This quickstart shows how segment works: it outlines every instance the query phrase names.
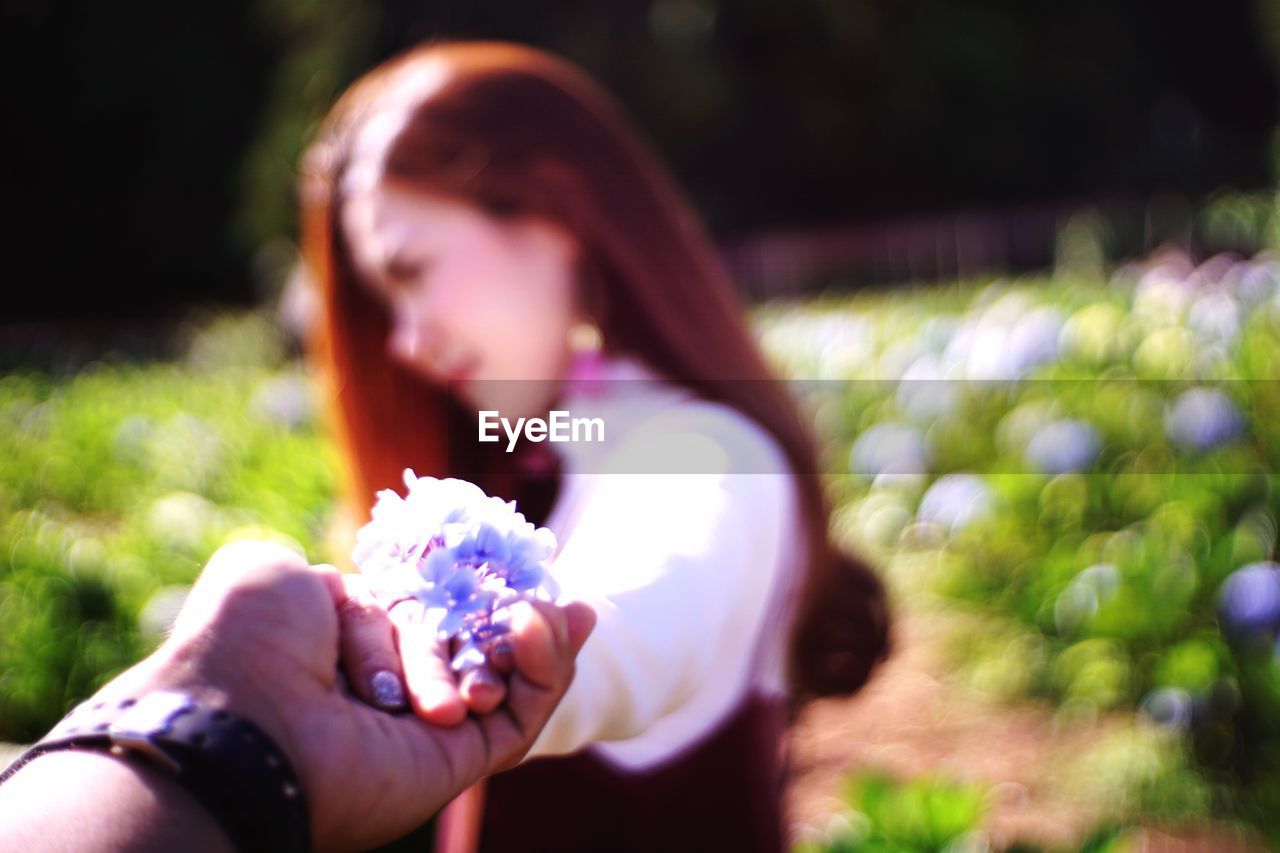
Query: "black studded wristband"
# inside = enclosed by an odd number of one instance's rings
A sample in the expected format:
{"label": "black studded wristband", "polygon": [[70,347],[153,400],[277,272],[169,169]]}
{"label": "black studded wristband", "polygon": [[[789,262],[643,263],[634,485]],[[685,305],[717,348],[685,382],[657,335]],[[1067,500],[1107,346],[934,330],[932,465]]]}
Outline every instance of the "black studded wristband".
{"label": "black studded wristband", "polygon": [[108,751],[119,755],[138,754],[168,773],[218,819],[239,851],[305,851],[310,849],[309,817],[303,789],[287,758],[271,738],[248,719],[222,709],[204,707],[185,694],[172,691],[156,691],[112,702],[91,700],[75,708],[45,737],[25,752],[0,775],[1,784],[38,755],[61,750]]}

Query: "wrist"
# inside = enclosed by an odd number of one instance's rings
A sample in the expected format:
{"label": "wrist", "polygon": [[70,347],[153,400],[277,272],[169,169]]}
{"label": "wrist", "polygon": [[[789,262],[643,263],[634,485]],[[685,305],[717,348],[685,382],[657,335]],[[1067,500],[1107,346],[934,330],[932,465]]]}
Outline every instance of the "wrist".
{"label": "wrist", "polygon": [[221,824],[175,780],[137,758],[105,752],[62,751],[36,756],[6,783],[0,801],[0,836],[12,842],[16,849],[179,849],[197,851],[231,851],[235,849]]}
{"label": "wrist", "polygon": [[[16,777],[32,763],[49,755],[65,753],[103,755],[141,762],[168,778],[170,787],[180,787],[222,826],[235,849],[250,851],[301,851],[309,848],[310,828],[306,797],[287,757],[266,733],[245,717],[219,707],[202,705],[186,691],[150,689],[131,696],[109,690],[79,705],[0,776],[0,784]],[[112,802],[117,796],[110,786],[99,789],[100,797]],[[70,810],[65,804],[53,808],[54,813]],[[110,765],[99,764],[101,773]]]}
{"label": "wrist", "polygon": [[154,691],[176,691],[185,694],[204,708],[227,711],[249,720],[273,740],[290,763],[302,775],[303,759],[294,732],[281,707],[285,703],[274,701],[272,689],[258,686],[249,676],[248,664],[229,666],[219,662],[231,656],[211,654],[194,642],[178,643],[170,641],[143,661],[113,680],[93,697],[94,702],[110,701]]}

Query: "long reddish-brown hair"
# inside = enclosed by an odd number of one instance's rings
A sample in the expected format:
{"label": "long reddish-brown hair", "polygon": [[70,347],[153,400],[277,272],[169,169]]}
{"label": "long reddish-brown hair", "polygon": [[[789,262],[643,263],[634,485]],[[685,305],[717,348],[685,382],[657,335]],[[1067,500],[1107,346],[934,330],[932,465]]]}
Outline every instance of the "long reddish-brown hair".
{"label": "long reddish-brown hair", "polygon": [[[473,202],[495,215],[541,217],[566,227],[580,241],[580,290],[609,351],[630,354],[706,398],[726,403],[757,422],[777,439],[797,474],[810,561],[799,599],[790,653],[793,695],[798,699],[851,692],[859,687],[888,649],[888,617],[883,586],[867,566],[832,546],[827,535],[829,510],[817,472],[816,449],[793,401],[771,372],[750,333],[742,306],[708,235],[672,180],[617,105],[588,75],[562,59],[526,46],[497,42],[440,41],[411,49],[362,77],[337,102],[303,161],[301,192],[302,245],[311,277],[320,284],[323,308],[311,341],[314,361],[328,382],[338,438],[347,463],[348,496],[357,513],[367,511],[376,490],[396,485],[405,466],[424,474],[484,479],[485,462],[445,453],[449,429],[470,429],[446,394],[388,359],[385,343],[390,326],[386,312],[357,281],[339,225],[343,177],[352,158],[353,136],[370,116],[392,108],[405,115],[385,154],[385,175]],[[502,482],[492,478],[481,485],[502,494]]]}

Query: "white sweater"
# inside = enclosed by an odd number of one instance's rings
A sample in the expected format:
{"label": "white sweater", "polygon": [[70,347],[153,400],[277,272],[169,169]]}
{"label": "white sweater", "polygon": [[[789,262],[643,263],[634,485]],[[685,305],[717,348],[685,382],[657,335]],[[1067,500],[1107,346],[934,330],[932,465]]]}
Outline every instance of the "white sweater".
{"label": "white sweater", "polygon": [[567,754],[588,746],[617,766],[635,770],[652,767],[678,755],[716,727],[752,691],[784,693],[790,603],[805,558],[795,481],[779,444],[763,428],[731,407],[698,399],[631,358],[604,361],[605,382],[569,388],[559,406],[574,416],[585,413],[605,420],[606,443],[577,442],[548,445],[562,458],[562,491],[547,523],[561,543],[551,568],[564,597],[586,601],[596,609],[598,624],[578,658],[575,680],[528,756]]}

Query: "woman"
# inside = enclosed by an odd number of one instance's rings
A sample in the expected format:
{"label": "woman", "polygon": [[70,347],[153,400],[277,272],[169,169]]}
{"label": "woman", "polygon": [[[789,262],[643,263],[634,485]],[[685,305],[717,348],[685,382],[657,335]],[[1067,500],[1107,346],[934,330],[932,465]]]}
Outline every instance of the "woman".
{"label": "woman", "polygon": [[[553,568],[565,594],[595,605],[599,625],[580,656],[574,684],[525,764],[490,779],[478,845],[484,850],[780,849],[785,845],[782,803],[785,725],[799,700],[857,690],[887,650],[887,617],[882,588],[867,568],[832,548],[814,448],[791,400],[766,366],[711,242],[666,173],[612,101],[578,68],[532,48],[490,41],[420,46],[372,71],[340,98],[304,163],[302,203],[304,252],[326,308],[314,339],[316,362],[329,379],[353,512],[365,514],[376,490],[397,484],[402,470],[472,479],[491,493],[517,499],[528,516],[553,528],[561,543]],[[599,406],[614,442],[602,450],[585,444],[537,445],[513,466],[504,445],[476,443],[476,412],[493,409],[510,418]],[[472,709],[501,701],[501,680],[481,669],[461,690]],[[458,697],[417,697],[414,708],[428,718],[456,712]],[[700,470],[663,463],[672,447]]]}

